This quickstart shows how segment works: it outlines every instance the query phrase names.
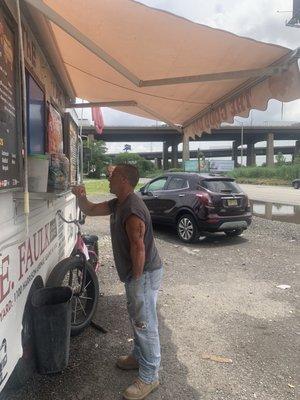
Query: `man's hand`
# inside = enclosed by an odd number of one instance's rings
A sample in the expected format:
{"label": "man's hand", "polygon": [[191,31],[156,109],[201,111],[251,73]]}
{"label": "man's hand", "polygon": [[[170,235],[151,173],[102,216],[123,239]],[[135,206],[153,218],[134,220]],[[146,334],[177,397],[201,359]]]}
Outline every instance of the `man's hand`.
{"label": "man's hand", "polygon": [[72,188],[72,192],[77,198],[80,197],[86,197],[86,193],[85,186],[83,185],[76,185],[78,186],[73,186]]}
{"label": "man's hand", "polygon": [[85,186],[83,185],[72,186],[72,192],[76,197],[78,199],[78,203],[79,207],[84,214],[88,216],[101,216],[110,215],[111,213],[110,209],[107,202],[97,203],[93,203],[87,200]]}

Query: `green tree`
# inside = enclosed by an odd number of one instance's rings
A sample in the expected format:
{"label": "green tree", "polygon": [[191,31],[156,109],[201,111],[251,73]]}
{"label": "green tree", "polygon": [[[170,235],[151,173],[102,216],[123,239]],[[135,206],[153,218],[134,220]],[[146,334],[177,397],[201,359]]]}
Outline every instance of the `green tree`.
{"label": "green tree", "polygon": [[294,162],[292,163],[299,165],[300,165],[300,155],[298,155],[294,158]]}
{"label": "green tree", "polygon": [[93,178],[100,178],[102,174],[106,172],[106,166],[111,162],[110,157],[106,153],[107,149],[106,145],[104,141],[93,141],[88,143],[86,147],[89,147],[91,150],[91,161],[84,161],[84,171],[88,173],[88,177]]}
{"label": "green tree", "polygon": [[286,164],[286,160],[283,154],[284,153],[279,152],[276,156],[276,165],[281,166]]}
{"label": "green tree", "polygon": [[154,164],[150,161],[145,159],[139,155],[135,153],[131,153],[127,152],[125,153],[121,153],[116,156],[114,162],[116,164],[122,163],[135,165],[138,169],[141,177],[143,177],[144,176],[146,172],[153,171],[155,168]]}

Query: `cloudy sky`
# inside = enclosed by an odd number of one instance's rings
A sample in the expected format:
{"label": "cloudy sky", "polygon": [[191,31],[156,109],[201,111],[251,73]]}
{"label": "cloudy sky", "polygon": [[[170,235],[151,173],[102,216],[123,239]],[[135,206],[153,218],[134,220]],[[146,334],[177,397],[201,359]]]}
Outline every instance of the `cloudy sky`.
{"label": "cloudy sky", "polygon": [[[270,43],[282,45],[294,49],[300,46],[300,29],[285,26],[285,22],[291,18],[292,0],[188,0],[139,0],[146,5],[168,11],[198,23],[226,30],[239,35]],[[300,120],[300,100],[284,104],[282,114],[282,106],[280,102],[270,99],[268,110],[264,112],[252,110],[250,116],[250,120],[244,120],[245,123],[260,124],[277,124]],[[155,121],[147,120],[109,109],[103,109],[105,125],[155,125]],[[131,151],[145,151],[150,150],[150,145],[133,143]],[[124,144],[109,144],[109,151],[121,151]],[[161,151],[162,145],[153,143],[151,149]],[[190,148],[198,148],[199,143],[192,143]],[[203,149],[211,145],[202,144]],[[242,117],[237,120],[243,121]]]}

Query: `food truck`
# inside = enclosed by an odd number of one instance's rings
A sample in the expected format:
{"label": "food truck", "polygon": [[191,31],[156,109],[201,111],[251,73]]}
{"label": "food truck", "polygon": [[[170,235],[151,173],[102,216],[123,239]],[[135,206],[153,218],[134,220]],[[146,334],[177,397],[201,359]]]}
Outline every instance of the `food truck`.
{"label": "food truck", "polygon": [[1,226],[0,243],[0,393],[15,369],[16,374],[25,378],[30,371],[31,355],[31,333],[30,297],[35,290],[44,286],[50,273],[59,262],[70,255],[76,240],[76,228],[63,222],[57,215],[58,209],[66,219],[74,219],[76,215],[76,201],[69,188],[71,183],[76,183],[78,172],[77,158],[78,127],[75,113],[70,110],[66,113],[66,103],[70,98],[67,90],[40,44],[26,15],[21,12],[25,81],[22,81],[22,66],[16,8],[3,1],[0,4],[0,149],[1,153],[0,174],[0,222]]}
{"label": "food truck", "polygon": [[[182,135],[184,161],[189,159],[189,140],[220,127],[222,122],[232,123],[235,116],[248,117],[251,109],[265,110],[271,97],[285,103],[299,98],[300,88],[299,60],[300,48],[293,50],[277,45],[261,42],[192,22],[171,14],[151,8],[132,0],[109,1],[81,0],[70,2],[62,0],[0,0],[0,148],[1,152],[0,175],[0,306],[0,393],[12,374],[29,371],[31,334],[30,297],[39,288],[46,284],[55,270],[71,252],[78,237],[75,226],[64,223],[60,215],[67,220],[76,219],[76,201],[68,188],[78,181],[78,145],[80,138],[76,116],[69,108],[76,96],[90,102],[79,105],[84,107],[101,106],[164,122]],[[274,133],[268,132],[266,139],[273,152]]]}

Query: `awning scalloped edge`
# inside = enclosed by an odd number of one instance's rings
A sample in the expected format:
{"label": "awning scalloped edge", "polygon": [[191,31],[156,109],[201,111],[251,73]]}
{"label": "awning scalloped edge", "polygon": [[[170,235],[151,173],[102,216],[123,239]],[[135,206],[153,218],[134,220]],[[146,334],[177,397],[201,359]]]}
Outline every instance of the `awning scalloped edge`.
{"label": "awning scalloped edge", "polygon": [[199,136],[204,132],[211,133],[211,129],[219,128],[222,122],[232,123],[235,116],[248,117],[251,109],[266,110],[269,99],[275,99],[284,102],[296,100],[300,98],[300,75],[298,63],[294,62],[289,68],[280,74],[274,75],[269,77],[260,83],[247,89],[236,96],[220,104],[215,108],[207,112],[183,128],[184,134],[192,138]]}

